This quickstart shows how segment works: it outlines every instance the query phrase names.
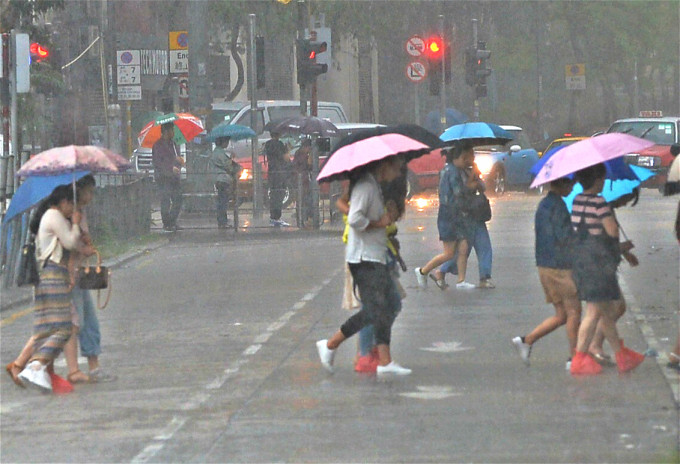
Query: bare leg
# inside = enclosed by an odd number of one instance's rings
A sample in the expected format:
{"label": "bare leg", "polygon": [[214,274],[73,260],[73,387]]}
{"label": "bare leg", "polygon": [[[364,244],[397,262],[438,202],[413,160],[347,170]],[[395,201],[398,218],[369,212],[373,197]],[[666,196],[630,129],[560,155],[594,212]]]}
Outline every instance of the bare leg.
{"label": "bare leg", "polygon": [[390,347],[386,343],[377,345],[379,360],[379,365],[384,366],[388,365],[391,361]]}
{"label": "bare leg", "polygon": [[65,356],[68,369],[68,375],[67,377],[69,381],[76,383],[89,381],[89,376],[81,371],[80,371],[78,363],[78,337],[79,327],[74,325],[72,330],[72,334],[64,347],[64,356]]}
{"label": "bare leg", "polygon": [[442,242],[443,244],[444,252],[436,256],[429,261],[426,265],[421,268],[421,274],[426,275],[431,271],[445,262],[453,258],[455,254],[456,248],[458,242]]}
{"label": "bare leg", "polygon": [[564,306],[566,313],[567,320],[566,323],[566,331],[570,349],[570,356],[575,355],[579,328],[581,320],[581,313],[582,309],[580,300],[576,298],[564,300]]}
{"label": "bare leg", "polygon": [[467,240],[459,240],[459,246],[457,262],[458,272],[458,283],[465,281],[467,267],[468,255],[468,244]]}
{"label": "bare leg", "polygon": [[587,302],[586,307],[585,315],[581,322],[578,333],[577,351],[585,353],[586,352],[595,333],[600,315],[600,311],[597,303]]}
{"label": "bare leg", "polygon": [[346,338],[339,329],[328,341],[327,344],[327,348],[333,350],[337,349],[340,345]]}
{"label": "bare leg", "polygon": [[90,372],[91,372],[99,368],[98,356],[94,355],[92,356],[88,356],[88,367]]}
{"label": "bare leg", "polygon": [[23,369],[32,355],[34,349],[35,337],[33,336],[29,338],[29,339],[18,356],[14,361],[15,366],[19,368]]}
{"label": "bare leg", "polygon": [[567,320],[567,313],[563,303],[554,304],[555,308],[555,315],[547,318],[536,327],[532,332],[525,336],[524,342],[531,345],[539,339],[550,333],[559,327],[565,324]]}
{"label": "bare leg", "polygon": [[[603,354],[604,334],[602,330],[602,318],[598,323],[597,329],[594,338],[590,345],[589,351],[593,354]],[[612,310],[612,315],[615,323],[625,313],[626,307],[626,301],[622,298],[612,302],[613,309]],[[618,351],[619,347],[617,346],[612,346],[613,351]]]}

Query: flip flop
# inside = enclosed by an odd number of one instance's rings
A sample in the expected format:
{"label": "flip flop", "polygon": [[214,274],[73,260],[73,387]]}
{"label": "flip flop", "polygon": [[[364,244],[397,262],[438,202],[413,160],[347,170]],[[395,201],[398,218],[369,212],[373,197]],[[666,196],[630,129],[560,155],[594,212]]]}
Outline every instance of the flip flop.
{"label": "flip flop", "polygon": [[72,384],[80,384],[91,383],[91,381],[90,377],[86,374],[79,370],[78,370],[67,375],[67,380]]}
{"label": "flip flop", "polygon": [[429,276],[435,283],[440,290],[444,290],[448,288],[449,286],[445,281],[444,279],[437,279],[434,274],[430,273]]}

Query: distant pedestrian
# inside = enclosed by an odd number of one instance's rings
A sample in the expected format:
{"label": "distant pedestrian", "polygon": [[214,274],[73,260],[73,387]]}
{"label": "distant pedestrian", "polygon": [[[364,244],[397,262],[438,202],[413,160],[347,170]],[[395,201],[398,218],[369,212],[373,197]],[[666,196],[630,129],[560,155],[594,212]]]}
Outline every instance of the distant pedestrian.
{"label": "distant pedestrian", "polygon": [[442,241],[444,252],[434,257],[424,266],[415,268],[415,272],[419,286],[427,289],[428,274],[435,268],[454,257],[457,251],[458,281],[456,285],[456,289],[475,289],[475,285],[465,281],[466,274],[469,242],[474,232],[475,224],[468,214],[467,209],[467,198],[477,189],[477,179],[464,173],[474,164],[474,153],[471,145],[459,145],[446,152],[446,164],[440,175],[439,192],[439,208],[437,220],[440,241]]}
{"label": "distant pedestrian", "polygon": [[182,202],[181,179],[181,168],[185,165],[185,161],[179,154],[178,148],[174,141],[174,123],[166,123],[161,126],[161,138],[152,146],[152,161],[154,168],[154,176],[160,195],[161,216],[164,230],[173,231],[180,229],[177,222],[181,210]]}
{"label": "distant pedestrian", "polygon": [[572,228],[570,215],[562,198],[571,192],[574,182],[567,178],[561,178],[551,182],[549,192],[539,203],[535,216],[535,256],[539,278],[545,294],[546,301],[555,307],[555,315],[546,319],[525,336],[516,336],[512,341],[525,364],[529,366],[532,347],[535,342],[565,324],[569,346],[568,369],[575,352],[581,313],[581,304],[572,274],[572,249],[575,239],[575,233]]}
{"label": "distant pedestrian", "polygon": [[52,384],[47,369],[61,352],[72,333],[72,306],[71,283],[68,268],[68,250],[75,250],[81,237],[80,221],[82,215],[75,209],[72,186],[68,185],[56,187],[47,199],[42,202],[30,224],[30,231],[36,235],[36,249],[37,259],[40,270],[40,282],[35,286],[34,311],[34,349],[28,363],[18,376],[23,383],[35,386],[45,391],[52,391]]}
{"label": "distant pedestrian", "polygon": [[[673,350],[669,352],[669,362],[667,363],[667,367],[676,370],[680,372],[680,327],[678,327],[678,334],[676,340],[675,345]],[[679,201],[676,216],[674,228],[675,236],[680,245],[680,203]]]}
{"label": "distant pedestrian", "polygon": [[311,139],[303,139],[301,145],[295,153],[293,159],[293,166],[295,171],[300,182],[301,190],[300,194],[301,198],[300,213],[301,226],[308,225],[308,221],[312,220],[313,214],[313,204],[311,191],[312,163],[312,143]]}
{"label": "distant pedestrian", "polygon": [[267,169],[270,195],[270,225],[275,227],[288,226],[291,225],[281,219],[284,196],[289,173],[290,158],[285,145],[280,140],[280,133],[273,130],[270,131],[271,139],[264,144],[264,151],[268,165]]}
{"label": "distant pedestrian", "polygon": [[214,188],[216,192],[216,216],[218,228],[226,228],[230,226],[227,213],[230,199],[234,199],[235,188],[242,169],[238,163],[233,160],[233,153],[227,149],[230,141],[230,137],[218,137],[215,141],[216,148],[211,152],[210,162],[211,170],[214,174]]}
{"label": "distant pedestrian", "polygon": [[391,328],[400,306],[399,296],[388,268],[386,255],[387,237],[385,230],[395,219],[385,209],[379,182],[390,182],[400,175],[404,160],[398,156],[392,156],[367,166],[350,183],[350,208],[347,220],[350,226],[345,256],[355,284],[358,289],[362,304],[362,309],[350,317],[329,340],[320,340],[315,344],[323,367],[332,373],[334,359],[337,348],[347,339],[369,324],[374,325],[378,356],[377,374],[409,375],[411,370],[403,367],[392,360],[390,350]]}
{"label": "distant pedestrian", "polygon": [[617,279],[617,268],[621,258],[621,251],[619,247],[619,229],[610,207],[599,194],[603,188],[606,172],[605,164],[597,164],[576,173],[576,177],[583,187],[583,192],[575,197],[572,208],[571,221],[577,235],[574,251],[574,276],[580,299],[586,301],[586,311],[579,328],[576,351],[572,360],[570,372],[574,375],[592,375],[600,373],[603,368],[587,353],[599,320],[603,334],[615,351],[617,365],[620,372],[632,370],[645,360],[643,355],[625,347],[618,334],[615,321],[614,302],[622,298]]}

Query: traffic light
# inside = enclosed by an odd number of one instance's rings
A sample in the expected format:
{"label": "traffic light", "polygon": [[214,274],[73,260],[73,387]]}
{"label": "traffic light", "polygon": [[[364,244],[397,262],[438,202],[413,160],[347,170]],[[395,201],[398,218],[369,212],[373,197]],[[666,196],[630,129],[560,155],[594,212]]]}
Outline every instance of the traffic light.
{"label": "traffic light", "polygon": [[327,42],[312,42],[307,39],[301,39],[297,41],[297,62],[298,84],[303,85],[314,83],[319,75],[326,73],[329,65],[325,64],[316,63],[316,59],[318,54],[326,52],[327,46]]}
{"label": "traffic light", "polygon": [[430,85],[430,95],[440,95],[441,83],[442,61],[445,61],[444,57],[447,50],[444,41],[441,36],[432,36],[426,40],[425,47],[425,55],[428,61],[428,73]]}
{"label": "traffic light", "polygon": [[50,56],[50,52],[48,48],[36,42],[32,42],[29,48],[31,56],[31,61],[39,62],[46,59]]}
{"label": "traffic light", "polygon": [[476,49],[472,47],[468,47],[465,52],[465,81],[467,85],[474,87],[476,83],[477,57],[476,59]]}
{"label": "traffic light", "polygon": [[486,97],[487,95],[487,85],[486,81],[488,77],[492,72],[491,68],[487,67],[487,62],[491,54],[490,50],[486,50],[486,42],[478,41],[477,48],[475,51],[475,57],[476,61],[475,66],[475,90],[477,98]]}

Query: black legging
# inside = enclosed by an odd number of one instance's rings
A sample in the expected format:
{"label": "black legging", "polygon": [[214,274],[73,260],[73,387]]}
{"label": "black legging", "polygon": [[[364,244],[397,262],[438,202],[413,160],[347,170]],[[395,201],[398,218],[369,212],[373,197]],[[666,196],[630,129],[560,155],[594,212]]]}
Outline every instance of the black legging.
{"label": "black legging", "polygon": [[347,339],[367,325],[374,324],[376,343],[390,345],[391,335],[391,328],[400,307],[399,294],[394,287],[395,283],[389,273],[388,267],[384,264],[373,262],[363,261],[359,263],[348,263],[355,285],[358,289],[363,309],[353,315],[341,326],[340,330]]}

